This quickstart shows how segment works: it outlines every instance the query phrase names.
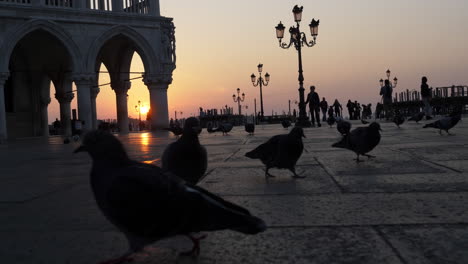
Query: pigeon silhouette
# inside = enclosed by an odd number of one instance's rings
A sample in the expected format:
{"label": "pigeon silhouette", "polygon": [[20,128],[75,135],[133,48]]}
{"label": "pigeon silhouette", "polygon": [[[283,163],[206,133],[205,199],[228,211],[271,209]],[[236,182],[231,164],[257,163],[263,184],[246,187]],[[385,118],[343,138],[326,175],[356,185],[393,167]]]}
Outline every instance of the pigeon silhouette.
{"label": "pigeon silhouette", "polygon": [[[129,244],[129,251],[120,257],[103,263],[121,263],[131,259],[133,254],[141,250],[147,245],[164,238],[180,235],[186,235],[190,237],[190,233],[195,232],[229,229],[247,234],[255,234],[266,230],[265,223],[260,219],[250,214],[246,209],[225,200],[199,187],[188,184],[176,176],[169,173],[154,165],[137,162],[130,159],[120,141],[110,133],[103,131],[91,131],[85,135],[81,146],[76,149],[74,153],[84,151],[88,152],[92,159],[92,167],[90,175],[91,188],[98,206],[106,218],[126,236]],[[194,244],[191,253],[199,254],[199,239],[191,238]]]}
{"label": "pigeon silhouette", "polygon": [[399,110],[395,110],[395,114],[393,120],[394,123],[396,124],[399,129],[401,124],[402,125],[405,121],[405,117],[401,114]]}
{"label": "pigeon silhouette", "polygon": [[253,135],[255,130],[255,125],[252,123],[249,123],[245,124],[245,131],[251,135]]}
{"label": "pigeon silhouette", "polygon": [[212,133],[216,132],[217,129],[215,128],[213,128],[213,126],[211,122],[209,124],[208,122],[207,128],[207,132],[211,134]]}
{"label": "pigeon silhouette", "polygon": [[233,124],[229,123],[223,123],[215,130],[218,131],[219,131],[223,133],[223,135],[225,135],[232,130],[233,126]]}
{"label": "pigeon silhouette", "polygon": [[410,119],[409,117],[408,121],[415,121],[417,123],[422,120],[425,114],[424,112],[420,112],[416,114],[414,114]]}
{"label": "pigeon silhouette", "polygon": [[339,119],[337,122],[337,128],[338,132],[342,135],[346,135],[349,134],[352,126],[351,123],[342,119]]}
{"label": "pigeon silhouette", "polygon": [[283,127],[283,128],[287,128],[291,126],[291,121],[289,120],[283,120],[281,123]]}
{"label": "pigeon silhouette", "polygon": [[381,131],[380,124],[373,122],[367,127],[360,127],[353,130],[347,135],[344,136],[341,141],[333,144],[332,147],[340,148],[344,148],[352,151],[357,154],[356,162],[362,162],[359,158],[360,155],[366,156],[369,158],[376,156],[368,155],[367,153],[374,149],[379,143],[381,138],[380,131]]}
{"label": "pigeon silhouette", "polygon": [[365,120],[361,119],[361,123],[364,124],[369,124],[369,122]]}
{"label": "pigeon silhouette", "polygon": [[165,128],[163,129],[166,130],[171,131],[174,135],[178,137],[179,136],[183,133],[183,128],[182,128],[179,126],[173,126],[175,127]]}
{"label": "pigeon silhouette", "polygon": [[327,118],[327,122],[330,127],[330,128],[334,125],[336,120],[334,116],[330,115],[332,116],[330,116]]}
{"label": "pigeon silhouette", "polygon": [[435,122],[424,125],[423,128],[429,128],[427,127],[439,129],[439,134],[442,134],[442,130],[446,131],[446,133],[450,135],[449,130],[455,126],[461,119],[461,114],[459,113],[460,114],[455,114],[452,116],[445,117],[436,121]]}
{"label": "pigeon silhouette", "polygon": [[303,151],[303,146],[302,137],[305,137],[303,129],[299,127],[294,127],[289,134],[279,135],[274,136],[267,141],[251,151],[246,153],[245,156],[254,159],[260,159],[264,165],[266,165],[265,177],[275,177],[268,172],[270,168],[288,169],[293,173],[295,178],[305,178],[296,174],[295,170],[295,166]]}
{"label": "pigeon silhouette", "polygon": [[162,157],[162,168],[181,178],[192,185],[196,185],[201,180],[207,169],[207,152],[205,147],[201,146],[198,137],[199,126],[200,126],[198,119],[194,117],[190,117],[185,122],[182,136],[176,141],[168,145],[164,151]]}

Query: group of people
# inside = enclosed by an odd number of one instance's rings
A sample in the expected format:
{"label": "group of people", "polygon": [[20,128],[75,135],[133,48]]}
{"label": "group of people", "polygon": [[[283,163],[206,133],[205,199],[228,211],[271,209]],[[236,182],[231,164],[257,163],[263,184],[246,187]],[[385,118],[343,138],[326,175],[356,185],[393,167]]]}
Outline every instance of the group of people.
{"label": "group of people", "polygon": [[306,105],[309,104],[309,108],[311,119],[312,126],[315,127],[316,122],[318,127],[321,127],[320,119],[320,110],[322,113],[322,121],[327,121],[327,115],[334,115],[338,117],[342,117],[342,106],[336,98],[333,104],[329,105],[324,96],[321,102],[318,94],[315,90],[315,86],[310,86],[310,91],[305,102]]}
{"label": "group of people", "polygon": [[[306,105],[309,104],[309,108],[312,126],[315,127],[315,123],[319,128],[321,125],[320,121],[326,121],[328,116],[342,117],[342,106],[336,98],[333,104],[329,104],[323,96],[321,102],[315,86],[310,86],[310,91],[305,102]],[[388,119],[390,118],[392,112],[393,92],[393,87],[388,79],[384,81],[384,85],[380,89],[380,94],[382,98],[381,102],[377,103],[375,112],[376,118],[380,118],[383,116]],[[348,109],[349,119],[351,120],[368,119],[372,118],[372,104],[361,104],[356,101],[347,100],[346,108]],[[424,106],[423,109],[427,120],[432,119],[432,108],[430,104],[432,93],[427,83],[427,77],[423,76],[421,82],[421,88],[420,92]],[[322,112],[322,118],[320,118],[320,112]]]}

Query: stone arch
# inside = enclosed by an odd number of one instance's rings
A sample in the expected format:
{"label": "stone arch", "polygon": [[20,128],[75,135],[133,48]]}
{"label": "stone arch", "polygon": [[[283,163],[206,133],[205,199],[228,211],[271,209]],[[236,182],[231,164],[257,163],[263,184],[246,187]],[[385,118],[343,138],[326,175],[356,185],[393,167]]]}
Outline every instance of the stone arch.
{"label": "stone arch", "polygon": [[1,45],[0,49],[5,56],[3,60],[0,63],[0,71],[8,72],[8,67],[11,55],[17,43],[27,35],[32,32],[39,30],[43,30],[49,33],[55,37],[61,42],[68,52],[71,58],[72,62],[73,71],[78,71],[81,69],[80,65],[80,61],[81,55],[78,47],[69,34],[58,24],[47,20],[39,19],[33,19],[17,27],[10,29],[5,35],[6,37]]}
{"label": "stone arch", "polygon": [[88,50],[88,55],[86,61],[86,68],[88,72],[94,72],[96,67],[96,60],[102,48],[107,42],[109,40],[118,35],[123,35],[134,43],[136,51],[140,56],[144,65],[145,72],[154,72],[157,68],[158,62],[159,60],[154,51],[148,40],[139,33],[130,27],[122,25],[118,25],[113,27],[106,31],[102,34],[96,39],[92,43]]}

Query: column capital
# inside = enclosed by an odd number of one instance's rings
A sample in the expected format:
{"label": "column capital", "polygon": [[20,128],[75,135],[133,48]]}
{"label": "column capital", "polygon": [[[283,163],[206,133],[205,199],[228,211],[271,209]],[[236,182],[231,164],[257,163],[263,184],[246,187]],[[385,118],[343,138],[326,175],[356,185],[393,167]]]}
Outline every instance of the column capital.
{"label": "column capital", "polygon": [[48,97],[42,97],[41,100],[41,104],[42,106],[46,106],[50,104],[51,102],[51,98],[47,96]]}
{"label": "column capital", "polygon": [[74,96],[74,93],[70,91],[71,92],[61,93],[57,93],[56,92],[55,97],[61,104],[64,103],[69,103],[73,100]]}
{"label": "column capital", "polygon": [[95,84],[97,77],[95,73],[74,73],[72,76],[72,80],[74,81],[76,85],[80,85]]}
{"label": "column capital", "polygon": [[91,96],[94,100],[96,98],[100,91],[100,88],[98,87],[92,87],[91,90]]}
{"label": "column capital", "polygon": [[156,85],[165,85],[167,90],[167,86],[172,83],[172,75],[171,73],[169,74],[144,74],[143,76],[143,80],[144,84],[148,86],[148,87]]}
{"label": "column capital", "polygon": [[116,94],[126,94],[127,92],[131,87],[131,82],[127,80],[121,80],[119,81],[113,81],[111,84],[111,88],[114,90]]}

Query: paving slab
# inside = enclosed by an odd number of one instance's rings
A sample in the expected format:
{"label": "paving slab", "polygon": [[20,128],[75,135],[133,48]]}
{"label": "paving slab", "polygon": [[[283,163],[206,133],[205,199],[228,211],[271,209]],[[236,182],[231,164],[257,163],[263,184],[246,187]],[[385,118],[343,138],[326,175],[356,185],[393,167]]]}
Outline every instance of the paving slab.
{"label": "paving slab", "polygon": [[[270,172],[277,177],[265,180],[264,167],[259,160],[248,159],[244,155],[273,136],[286,133],[291,129],[283,129],[280,124],[257,126],[254,136],[247,135],[243,127],[235,127],[226,137],[219,133],[210,134],[203,130],[199,141],[208,149],[208,172],[200,185],[206,189],[245,207],[265,221],[269,227],[266,232],[253,236],[248,236],[230,231],[208,232],[208,238],[202,241],[202,251],[199,258],[180,257],[178,253],[191,247],[189,240],[183,237],[175,237],[153,244],[132,263],[139,264],[168,263],[467,263],[468,217],[468,123],[462,121],[453,130],[454,136],[439,135],[437,130],[423,129],[421,124],[406,122],[399,130],[393,123],[382,122],[382,142],[370,153],[378,157],[358,164],[353,161],[354,153],[330,146],[341,138],[335,127],[305,128],[305,151],[297,163],[297,170],[305,179],[292,179],[290,171],[274,169]],[[89,184],[90,157],[84,154],[72,155],[79,142],[64,145],[61,137],[51,137],[47,139],[31,138],[19,139],[0,146],[0,253],[4,263],[94,263],[122,254],[127,248],[124,236],[107,221],[96,206]],[[134,133],[118,136],[133,160],[159,165],[164,148],[178,138],[166,131],[154,133]],[[352,121],[353,128],[365,126],[358,121]]]}

